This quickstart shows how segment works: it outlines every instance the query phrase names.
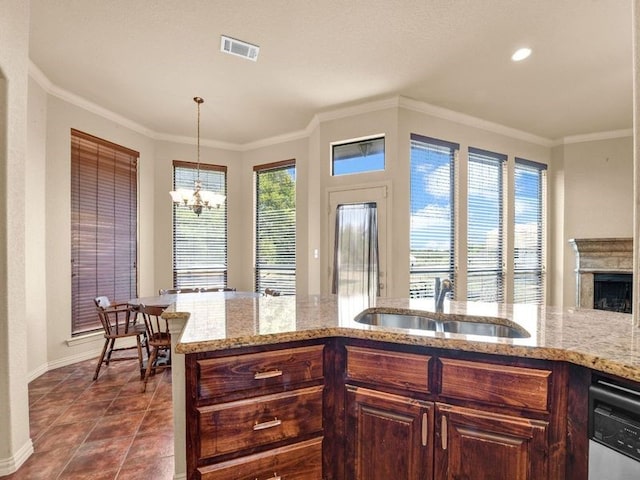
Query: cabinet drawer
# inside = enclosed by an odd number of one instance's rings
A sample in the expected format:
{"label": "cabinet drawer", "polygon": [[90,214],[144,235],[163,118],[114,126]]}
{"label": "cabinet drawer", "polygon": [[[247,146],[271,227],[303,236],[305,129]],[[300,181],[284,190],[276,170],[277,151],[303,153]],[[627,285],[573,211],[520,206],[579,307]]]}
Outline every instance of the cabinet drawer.
{"label": "cabinet drawer", "polygon": [[347,379],[365,382],[377,385],[384,385],[414,391],[429,393],[429,368],[430,356],[398,352],[392,352],[366,348],[347,346]]}
{"label": "cabinet drawer", "polygon": [[212,400],[233,392],[251,391],[253,395],[260,395],[259,389],[264,387],[281,386],[286,389],[302,382],[323,379],[323,345],[312,346],[211,359],[198,360],[197,364],[198,370],[198,401],[205,401]]}
{"label": "cabinet drawer", "polygon": [[551,371],[538,369],[506,366],[444,358],[440,360],[442,364],[442,385],[441,394],[446,397],[475,400],[502,406],[509,406],[540,411],[547,411],[551,375]]}
{"label": "cabinet drawer", "polygon": [[323,386],[317,386],[302,389],[198,408],[197,412],[199,437],[199,458],[207,458],[251,448],[322,431],[322,404]]}
{"label": "cabinet drawer", "polygon": [[273,480],[279,478],[290,480],[322,480],[322,437],[315,439],[224,462],[210,466],[198,468],[201,480]]}

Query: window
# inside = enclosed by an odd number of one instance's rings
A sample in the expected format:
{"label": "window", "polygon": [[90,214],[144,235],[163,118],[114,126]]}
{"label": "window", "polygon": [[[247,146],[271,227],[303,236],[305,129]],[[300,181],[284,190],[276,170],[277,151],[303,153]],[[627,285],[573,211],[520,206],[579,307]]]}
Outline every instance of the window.
{"label": "window", "polygon": [[503,181],[506,156],[474,148],[468,148],[468,203],[467,210],[468,220],[467,233],[467,300],[472,301],[500,302],[504,299],[503,248],[504,237],[503,220]]}
{"label": "window", "polygon": [[410,170],[410,207],[411,211],[410,230],[410,297],[416,298],[433,296],[435,277],[454,279],[454,237],[454,183],[455,161],[460,145],[435,139],[411,134]]}
{"label": "window", "polygon": [[256,190],[256,226],[255,285],[256,291],[261,292],[268,288],[277,290],[283,294],[295,294],[296,254],[296,210],[295,187],[295,160],[286,161],[254,167]]}
{"label": "window", "polygon": [[515,196],[514,266],[514,303],[544,303],[544,273],[545,263],[544,252],[545,212],[546,182],[546,165],[522,159],[516,158],[515,163],[515,180],[514,184]]}
{"label": "window", "polygon": [[385,169],[385,141],[384,137],[364,139],[347,143],[337,144],[332,146],[332,175],[335,176],[358,173],[381,171]]}
{"label": "window", "polygon": [[77,335],[101,328],[94,302],[96,296],[108,296],[111,301],[123,301],[137,297],[137,161],[140,153],[73,129],[71,133],[71,250],[72,272],[72,334]]}
{"label": "window", "polygon": [[[175,288],[198,287],[227,287],[227,202],[219,207],[210,209],[205,208],[199,216],[186,207],[174,205],[173,218],[173,283]],[[200,177],[203,189],[226,195],[226,167],[200,163]],[[197,164],[183,161],[173,161],[174,189],[184,188],[192,190],[197,176]]]}

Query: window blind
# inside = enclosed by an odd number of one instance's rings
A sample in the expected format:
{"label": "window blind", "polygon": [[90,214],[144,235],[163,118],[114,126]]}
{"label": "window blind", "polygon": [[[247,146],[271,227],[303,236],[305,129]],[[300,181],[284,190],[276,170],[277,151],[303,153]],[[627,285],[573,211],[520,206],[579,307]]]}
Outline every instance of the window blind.
{"label": "window blind", "polygon": [[544,303],[545,259],[544,236],[545,230],[546,165],[522,159],[515,158],[515,222],[514,245],[514,303],[533,303],[540,304]]}
{"label": "window blind", "polygon": [[140,153],[76,130],[71,129],[71,251],[72,273],[72,334],[76,335],[101,328],[94,301],[95,297],[105,295],[113,302],[123,301],[137,297],[137,161]]}
{"label": "window blind", "polygon": [[[209,209],[204,208],[199,216],[186,207],[174,205],[173,216],[173,283],[175,288],[198,287],[227,287],[227,201],[220,206]],[[226,196],[227,192],[226,181],[226,167],[200,163],[200,177],[203,189],[216,192]],[[197,174],[197,164],[191,162],[173,161],[174,189],[184,188],[193,189]]]}
{"label": "window blind", "polygon": [[467,212],[468,216],[467,261],[467,301],[502,302],[504,297],[503,278],[503,244],[504,240],[503,223],[503,181],[506,156],[471,147],[468,151],[468,203]]}
{"label": "window blind", "polygon": [[454,279],[454,264],[455,260],[454,249],[455,224],[454,211],[454,180],[456,152],[460,149],[458,144],[412,134],[411,139],[410,164],[410,294],[412,298],[430,297],[434,295],[435,277]]}
{"label": "window blind", "polygon": [[268,288],[277,290],[284,294],[295,294],[296,272],[296,235],[295,160],[281,162],[255,167],[256,203],[256,224],[255,287],[257,292],[261,292]]}

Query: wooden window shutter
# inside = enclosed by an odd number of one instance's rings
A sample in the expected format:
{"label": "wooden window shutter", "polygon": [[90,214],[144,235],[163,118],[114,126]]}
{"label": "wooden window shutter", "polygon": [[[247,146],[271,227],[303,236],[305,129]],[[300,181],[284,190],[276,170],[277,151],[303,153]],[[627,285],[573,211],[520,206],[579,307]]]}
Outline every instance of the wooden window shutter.
{"label": "wooden window shutter", "polygon": [[72,273],[72,334],[76,335],[101,328],[93,300],[97,296],[106,295],[112,302],[123,301],[137,297],[137,161],[140,153],[73,129],[71,133],[71,251]]}

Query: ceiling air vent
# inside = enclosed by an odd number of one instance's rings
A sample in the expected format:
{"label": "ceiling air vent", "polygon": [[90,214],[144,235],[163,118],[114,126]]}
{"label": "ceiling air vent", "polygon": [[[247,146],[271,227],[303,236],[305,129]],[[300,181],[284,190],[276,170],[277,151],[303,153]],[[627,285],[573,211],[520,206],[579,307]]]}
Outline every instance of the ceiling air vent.
{"label": "ceiling air vent", "polygon": [[248,59],[253,61],[257,61],[259,50],[259,46],[229,37],[223,35],[221,38],[221,51]]}

